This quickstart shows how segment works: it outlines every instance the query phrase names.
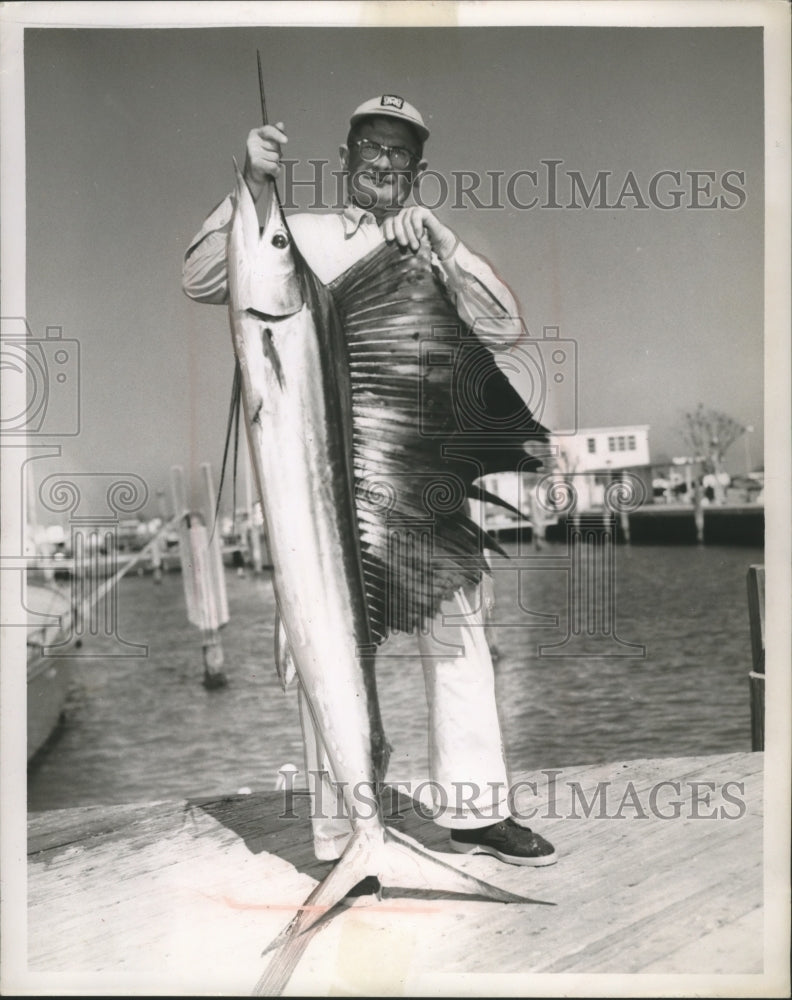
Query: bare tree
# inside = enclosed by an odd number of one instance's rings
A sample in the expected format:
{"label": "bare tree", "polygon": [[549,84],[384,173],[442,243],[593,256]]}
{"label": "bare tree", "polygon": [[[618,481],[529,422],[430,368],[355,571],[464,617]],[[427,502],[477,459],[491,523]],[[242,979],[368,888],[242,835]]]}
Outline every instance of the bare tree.
{"label": "bare tree", "polygon": [[[681,434],[687,445],[692,449],[693,457],[702,463],[704,472],[714,474],[717,479],[724,470],[724,461],[726,453],[733,443],[745,433],[746,427],[721,411],[705,407],[700,402],[695,411],[685,413],[682,423]],[[720,494],[720,484],[715,493]]]}

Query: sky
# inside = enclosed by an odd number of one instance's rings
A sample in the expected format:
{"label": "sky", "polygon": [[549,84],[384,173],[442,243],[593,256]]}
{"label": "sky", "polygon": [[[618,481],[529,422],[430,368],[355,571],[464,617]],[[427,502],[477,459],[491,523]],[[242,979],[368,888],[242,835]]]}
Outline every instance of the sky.
{"label": "sky", "polygon": [[[754,432],[732,448],[727,464],[734,473],[761,466],[763,442],[764,231],[762,28],[708,28],[506,27],[462,28],[261,28],[28,29],[24,37],[27,218],[27,319],[36,338],[52,325],[80,346],[80,434],[61,439],[62,457],[38,461],[39,472],[132,473],[146,481],[151,500],[142,512],[157,513],[155,493],[169,487],[169,468],[180,464],[193,475],[197,497],[199,463],[210,462],[218,476],[234,369],[226,308],[191,303],[180,289],[182,255],[195,231],[233,184],[232,156],[241,161],[247,131],[261,122],[255,50],[261,49],[270,117],[286,122],[296,177],[310,178],[309,159],[327,159],[334,170],[353,108],[380,92],[401,95],[421,110],[432,134],[425,151],[430,167],[453,188],[455,171],[482,174],[484,205],[492,172],[501,174],[501,206],[485,207],[445,199],[436,212],[474,250],[484,255],[513,290],[532,338],[551,326],[576,346],[575,398],[578,427],[647,424],[653,461],[689,453],[679,431],[683,412],[700,403],[726,412]],[[571,401],[548,393],[542,414],[550,428],[570,425]],[[604,195],[586,208],[572,193],[572,174],[590,189],[603,171]],[[680,208],[663,209],[675,184],[664,171],[680,172]],[[557,161],[555,208],[548,187],[549,161]],[[690,172],[702,172],[697,196]]]}
{"label": "sky", "polygon": [[[762,27],[637,27],[529,26],[444,28],[314,27],[87,28],[80,22],[124,16],[255,20],[260,4],[157,4],[2,4],[0,56],[8,57],[9,21],[32,14],[24,39],[25,188],[8,170],[11,73],[4,60],[2,90],[3,322],[21,301],[13,286],[15,243],[7,235],[24,194],[26,265],[23,311],[36,340],[50,327],[63,332],[70,377],[60,393],[53,381],[40,440],[61,448],[61,455],[37,459],[38,476],[77,477],[97,491],[111,478],[139,477],[149,492],[140,513],[158,514],[157,490],[169,490],[169,468],[181,464],[193,478],[192,498],[201,503],[199,464],[209,461],[218,477],[234,370],[227,310],[190,302],[181,291],[182,254],[204,217],[233,186],[232,157],[243,158],[246,133],[261,122],[255,50],[261,49],[270,116],[285,121],[300,177],[311,159],[335,160],[354,107],[380,92],[401,95],[421,110],[432,133],[425,151],[431,168],[448,180],[460,171],[515,179],[528,170],[545,182],[548,161],[558,161],[557,207],[547,207],[547,183],[536,185],[542,204],[533,208],[441,204],[436,213],[474,250],[486,256],[517,296],[526,326],[537,340],[547,326],[575,345],[574,397],[579,427],[646,424],[654,461],[688,453],[679,431],[682,413],[703,402],[752,427],[748,451],[737,441],[726,462],[733,473],[762,464],[765,436],[774,447],[775,504],[767,507],[775,538],[767,548],[769,633],[778,663],[788,663],[789,527],[788,434],[788,243],[764,260],[765,156],[776,177],[767,197],[788,241],[788,173],[777,166],[788,153],[788,78],[781,79],[766,150]],[[9,889],[24,899],[24,769],[20,726],[4,726],[4,847]],[[761,22],[773,4],[727,2],[609,6],[613,19],[656,23],[686,17]],[[486,17],[495,9],[560,21],[569,18],[570,5],[468,4],[467,17]],[[14,558],[16,542],[8,529],[16,494],[6,470],[20,457],[4,438],[2,487],[3,545]],[[608,180],[604,207],[569,207],[571,175],[591,186],[599,175]],[[663,170],[681,173],[682,205],[664,210],[648,197],[654,177],[662,200],[671,186]],[[568,426],[568,395],[548,393],[541,416],[550,427]],[[3,671],[3,702],[10,711],[24,703],[24,674]],[[775,389],[764,425],[765,336],[782,364],[766,371]],[[21,662],[22,629],[3,629],[8,663]],[[714,174],[711,190],[695,209],[691,173]],[[439,17],[458,8],[435,2],[399,8]],[[79,361],[79,434],[72,431],[76,357]],[[770,676],[781,707],[788,678],[783,669]],[[769,822],[786,824],[789,810],[769,801]],[[781,292],[764,311],[767,274]],[[514,193],[527,202],[533,193],[524,174]],[[779,35],[788,69],[788,11]],[[629,176],[639,197],[617,197]],[[373,20],[386,6],[373,3],[359,9]],[[52,373],[58,345],[41,349]],[[74,27],[48,26],[48,10]],[[595,6],[578,4],[580,25]],[[94,496],[83,513],[104,512]],[[779,789],[788,787],[786,757]]]}

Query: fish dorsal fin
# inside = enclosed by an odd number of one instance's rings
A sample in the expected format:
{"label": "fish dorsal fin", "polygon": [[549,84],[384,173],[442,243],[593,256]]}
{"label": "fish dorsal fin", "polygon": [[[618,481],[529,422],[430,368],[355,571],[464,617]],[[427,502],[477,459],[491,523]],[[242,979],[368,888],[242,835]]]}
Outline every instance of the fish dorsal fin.
{"label": "fish dorsal fin", "polygon": [[[467,513],[467,502],[474,480],[487,472],[516,467],[529,456],[517,441],[500,450],[492,469],[479,434],[476,448],[465,449],[465,428],[461,425],[455,399],[454,374],[461,351],[483,351],[482,363],[496,367],[491,355],[460,320],[438,276],[434,273],[427,244],[415,255],[384,243],[342,274],[330,287],[344,328],[349,359],[352,404],[354,472],[365,584],[373,639],[380,642],[389,630],[409,632],[437,613],[441,603],[460,587],[477,583],[486,567],[482,549],[491,542]],[[504,375],[500,390],[514,392]]]}

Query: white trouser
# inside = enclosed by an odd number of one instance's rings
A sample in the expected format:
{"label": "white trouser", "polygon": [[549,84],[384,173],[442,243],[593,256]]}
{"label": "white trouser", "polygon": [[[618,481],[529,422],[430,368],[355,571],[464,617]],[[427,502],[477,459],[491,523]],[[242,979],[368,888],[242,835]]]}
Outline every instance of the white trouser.
{"label": "white trouser", "polygon": [[[429,811],[438,824],[447,828],[474,828],[488,825],[507,816],[507,775],[495,697],[493,665],[483,626],[483,613],[478,600],[478,587],[468,591],[458,591],[452,600],[445,603],[427,631],[418,637],[429,711],[429,764],[433,806]],[[301,687],[300,706],[309,788],[311,793],[314,845],[318,858],[328,860],[340,856],[352,828],[332,783],[332,770]]]}

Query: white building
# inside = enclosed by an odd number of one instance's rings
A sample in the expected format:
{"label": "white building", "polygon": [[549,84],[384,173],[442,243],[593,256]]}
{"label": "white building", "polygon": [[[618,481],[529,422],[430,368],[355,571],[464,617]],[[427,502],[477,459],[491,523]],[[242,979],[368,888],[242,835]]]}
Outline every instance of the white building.
{"label": "white building", "polygon": [[578,511],[603,506],[605,487],[628,470],[643,481],[647,494],[647,499],[651,501],[652,493],[648,425],[627,425],[611,427],[583,428],[574,433],[556,432],[551,435],[551,442],[556,458],[556,473],[573,482],[578,496]]}
{"label": "white building", "polygon": [[624,469],[650,465],[650,456],[648,436],[649,425],[631,425],[625,426],[580,429],[573,435],[562,431],[551,434],[551,444],[558,449],[560,470],[571,472],[603,472],[613,469]]}
{"label": "white building", "polygon": [[[642,481],[647,503],[652,500],[652,477],[647,425],[624,426],[581,429],[574,433],[556,432],[550,435],[550,455],[543,457],[543,468],[535,473],[518,473],[507,472],[490,475],[483,482],[485,488],[520,510],[532,520],[552,520],[552,505],[546,492],[551,479],[567,479],[574,487],[577,498],[576,510],[583,511],[604,506],[605,487],[628,472]],[[499,508],[489,507],[477,514],[489,528],[503,528],[516,523],[513,517]]]}

